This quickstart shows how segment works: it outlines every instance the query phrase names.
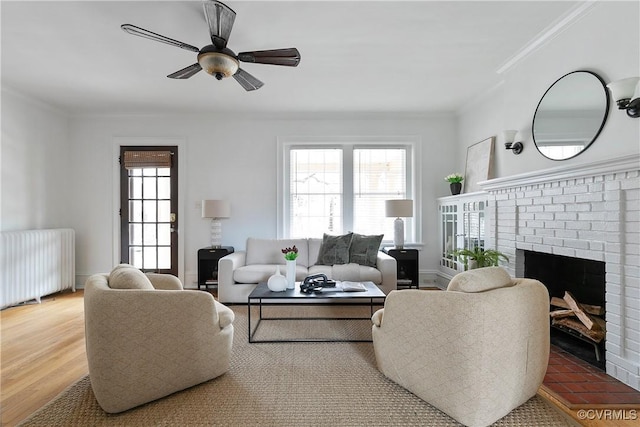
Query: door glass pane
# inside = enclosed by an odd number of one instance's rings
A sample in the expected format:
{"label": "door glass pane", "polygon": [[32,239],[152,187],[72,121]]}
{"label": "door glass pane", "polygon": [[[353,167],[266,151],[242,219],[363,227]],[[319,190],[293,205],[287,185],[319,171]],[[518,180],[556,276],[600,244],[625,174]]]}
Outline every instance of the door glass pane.
{"label": "door glass pane", "polygon": [[155,199],[156,197],[156,178],[152,178],[147,177],[143,178],[143,198],[146,199]]}
{"label": "door glass pane", "polygon": [[170,220],[170,215],[171,211],[170,206],[170,201],[166,200],[168,201],[158,201],[158,219],[157,217],[158,222],[169,222]]}
{"label": "door glass pane", "polygon": [[157,240],[156,231],[156,224],[144,224],[143,231],[143,244],[146,245],[155,245]]}
{"label": "door glass pane", "polygon": [[130,223],[129,226],[129,240],[131,245],[142,245],[142,224]]}
{"label": "door glass pane", "polygon": [[158,181],[158,193],[157,198],[160,199],[169,199],[170,197],[170,178],[166,177],[168,178],[158,178],[157,183]]}
{"label": "door glass pane", "polygon": [[142,222],[142,202],[138,200],[130,200],[129,203],[129,221],[132,222]]}
{"label": "door glass pane", "polygon": [[129,189],[129,198],[132,199],[138,199],[142,198],[142,178],[138,177],[131,177],[129,181],[130,182]]}
{"label": "door glass pane", "polygon": [[170,169],[168,168],[158,168],[157,171],[157,175],[160,176],[170,176]]}
{"label": "door glass pane", "polygon": [[162,269],[166,269],[170,268],[171,264],[171,256],[170,247],[158,247],[158,264],[157,268]]}
{"label": "door glass pane", "polygon": [[130,246],[129,251],[129,264],[130,264],[137,268],[141,268],[143,267],[142,258],[142,248],[140,247],[134,246]]}
{"label": "door glass pane", "polygon": [[157,214],[156,209],[157,205],[155,200],[145,200],[143,206],[143,214],[144,222],[147,223],[152,222],[156,222],[157,218]]}
{"label": "door glass pane", "polygon": [[143,269],[153,269],[157,268],[156,256],[157,254],[156,247],[143,247]]}
{"label": "door glass pane", "polygon": [[160,245],[170,245],[171,241],[171,228],[170,224],[158,224],[158,235],[157,244]]}

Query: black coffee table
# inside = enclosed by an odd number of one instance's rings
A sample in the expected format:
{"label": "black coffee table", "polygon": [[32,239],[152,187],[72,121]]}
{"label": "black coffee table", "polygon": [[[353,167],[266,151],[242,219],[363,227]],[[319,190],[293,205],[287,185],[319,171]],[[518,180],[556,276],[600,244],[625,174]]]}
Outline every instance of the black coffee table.
{"label": "black coffee table", "polygon": [[[349,292],[342,291],[339,287],[333,288],[324,288],[320,291],[307,294],[300,292],[299,283],[296,283],[295,289],[291,289],[281,292],[273,292],[269,290],[266,283],[261,283],[248,295],[248,337],[250,343],[304,342],[371,342],[371,339],[296,338],[289,339],[255,340],[255,335],[262,321],[277,320],[290,320],[294,321],[305,320],[358,320],[369,319],[374,312],[374,305],[383,307],[386,294],[372,282],[363,282],[367,291]],[[265,317],[263,313],[263,306],[287,306],[295,305],[299,307],[307,304],[318,305],[332,305],[341,304],[353,306],[358,305],[370,305],[370,317]],[[259,308],[259,315],[255,328],[252,328],[251,307],[256,304]]]}

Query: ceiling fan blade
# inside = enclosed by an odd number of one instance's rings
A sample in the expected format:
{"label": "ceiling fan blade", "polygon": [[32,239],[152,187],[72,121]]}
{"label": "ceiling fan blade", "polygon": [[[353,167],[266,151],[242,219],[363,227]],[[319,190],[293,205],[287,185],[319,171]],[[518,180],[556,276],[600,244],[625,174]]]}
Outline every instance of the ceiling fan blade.
{"label": "ceiling fan blade", "polygon": [[167,76],[168,78],[179,79],[185,79],[189,78],[197,73],[202,70],[202,69],[199,63],[195,63],[191,65],[171,74]]}
{"label": "ceiling fan blade", "polygon": [[252,75],[240,68],[239,68],[233,77],[246,91],[250,91],[257,90],[265,84],[259,80]]}
{"label": "ceiling fan blade", "polygon": [[299,51],[295,48],[289,48],[285,49],[280,49],[246,52],[242,52],[237,55],[238,60],[245,62],[251,62],[256,63],[277,65],[290,66],[294,67],[298,65],[301,59]]}
{"label": "ceiling fan blade", "polygon": [[203,3],[204,11],[209,28],[212,42],[216,47],[222,48],[226,47],[230,34],[232,30],[236,14],[233,10],[221,2],[214,0],[204,0]]}
{"label": "ceiling fan blade", "polygon": [[150,31],[130,24],[124,24],[120,26],[124,31],[130,34],[141,37],[171,45],[187,50],[194,52],[199,52],[200,49],[194,46],[167,37]]}

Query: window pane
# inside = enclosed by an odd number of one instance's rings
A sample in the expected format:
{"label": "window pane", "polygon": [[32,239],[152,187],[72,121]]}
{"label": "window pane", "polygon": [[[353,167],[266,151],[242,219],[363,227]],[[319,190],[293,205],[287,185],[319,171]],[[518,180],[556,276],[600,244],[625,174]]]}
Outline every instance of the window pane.
{"label": "window pane", "polygon": [[290,154],[290,237],[321,237],[324,232],[335,233],[342,231],[342,149],[291,149]]}
{"label": "window pane", "polygon": [[343,224],[341,215],[342,209],[340,195],[297,195],[293,197],[291,212],[291,238],[310,237],[322,237],[323,233],[336,234],[341,233]]}
{"label": "window pane", "polygon": [[392,199],[403,199],[407,197],[406,182],[406,148],[368,148],[366,149],[354,149],[353,153],[354,163],[353,168],[354,190],[354,231],[363,234],[385,234],[385,240],[393,239],[393,224],[394,218],[385,218],[385,200]]}

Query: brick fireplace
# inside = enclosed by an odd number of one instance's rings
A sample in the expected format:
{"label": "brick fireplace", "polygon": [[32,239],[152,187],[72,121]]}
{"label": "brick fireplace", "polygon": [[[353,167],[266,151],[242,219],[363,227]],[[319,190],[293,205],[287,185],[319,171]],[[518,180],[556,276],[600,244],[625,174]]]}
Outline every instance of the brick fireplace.
{"label": "brick fireplace", "polygon": [[531,251],[605,262],[606,349],[606,373],[640,391],[640,155],[630,155],[625,157],[583,165],[564,166],[531,173],[485,181],[481,187],[490,194],[487,212],[488,236],[488,247],[493,247],[509,256],[508,271],[518,277],[524,277],[524,252]]}

